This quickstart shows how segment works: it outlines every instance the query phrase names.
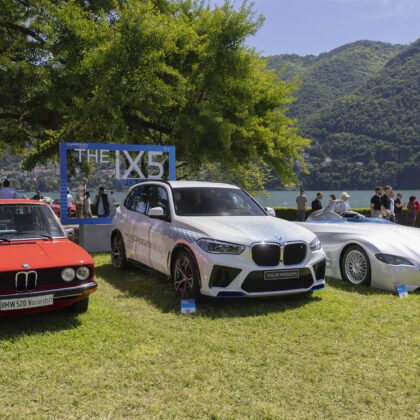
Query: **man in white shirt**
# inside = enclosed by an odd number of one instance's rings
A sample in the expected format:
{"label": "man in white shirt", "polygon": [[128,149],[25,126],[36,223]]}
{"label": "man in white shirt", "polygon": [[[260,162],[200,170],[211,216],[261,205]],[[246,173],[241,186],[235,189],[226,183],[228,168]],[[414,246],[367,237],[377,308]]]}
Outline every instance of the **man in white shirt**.
{"label": "man in white shirt", "polygon": [[10,187],[10,181],[7,179],[6,178],[3,182],[3,187],[0,191],[0,199],[15,199],[17,198],[17,194],[15,190],[14,189]]}

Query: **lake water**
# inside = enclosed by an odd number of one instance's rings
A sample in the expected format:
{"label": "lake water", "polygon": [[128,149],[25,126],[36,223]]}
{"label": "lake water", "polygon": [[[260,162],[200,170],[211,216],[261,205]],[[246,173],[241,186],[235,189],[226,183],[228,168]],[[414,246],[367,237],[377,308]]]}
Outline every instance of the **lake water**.
{"label": "lake water", "polygon": [[[268,191],[268,197],[257,195],[256,198],[259,203],[263,206],[267,206],[274,207],[278,206],[296,208],[296,197],[299,193],[299,191]],[[348,190],[347,193],[351,196],[349,200],[352,207],[355,208],[370,208],[370,200],[374,192],[370,190],[360,191],[352,191]],[[400,192],[403,193],[403,202],[408,201],[410,195],[414,195],[420,200],[420,190],[398,190],[394,193]],[[324,197],[321,201],[324,208],[328,201],[328,199],[330,194],[335,194],[338,200],[341,191],[322,191]],[[317,191],[305,191],[305,194],[308,200],[308,206],[310,207],[311,201],[315,199]],[[44,197],[50,197],[54,199],[59,198],[59,192],[42,192]],[[116,201],[121,202],[125,196],[126,192],[115,192]],[[30,192],[25,195],[31,198],[34,194],[34,192]],[[91,198],[93,201],[95,194],[91,191]],[[75,194],[76,193],[72,192],[74,198]]]}

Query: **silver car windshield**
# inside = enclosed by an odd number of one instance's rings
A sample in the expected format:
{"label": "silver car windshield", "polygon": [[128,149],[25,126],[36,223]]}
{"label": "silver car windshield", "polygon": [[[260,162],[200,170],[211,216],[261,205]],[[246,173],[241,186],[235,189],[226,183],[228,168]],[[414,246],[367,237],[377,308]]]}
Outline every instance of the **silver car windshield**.
{"label": "silver car windshield", "polygon": [[176,214],[182,216],[267,216],[265,212],[256,202],[243,191],[239,189],[225,188],[199,187],[201,188],[179,188],[173,189],[173,193],[175,209]]}
{"label": "silver car windshield", "polygon": [[47,205],[25,204],[0,204],[0,241],[6,241],[22,239],[38,239],[40,238],[51,239],[55,237],[66,237],[52,210]]}

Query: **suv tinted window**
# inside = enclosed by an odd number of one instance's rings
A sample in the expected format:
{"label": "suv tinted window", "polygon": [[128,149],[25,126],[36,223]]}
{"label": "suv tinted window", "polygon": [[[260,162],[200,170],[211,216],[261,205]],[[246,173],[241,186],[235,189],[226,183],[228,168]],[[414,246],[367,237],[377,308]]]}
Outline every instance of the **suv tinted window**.
{"label": "suv tinted window", "polygon": [[173,189],[174,202],[176,214],[182,216],[265,216],[267,215],[261,207],[255,202],[243,191],[239,189],[229,188],[195,187],[193,188],[179,188]]}
{"label": "suv tinted window", "polygon": [[166,190],[164,187],[156,185],[150,185],[149,188],[149,208],[160,207],[163,209],[165,217],[169,217],[170,213],[168,195]]}
{"label": "suv tinted window", "polygon": [[138,212],[144,214],[146,213],[147,204],[148,198],[146,186],[140,186],[133,189],[129,194],[126,199],[124,204],[127,209]]}

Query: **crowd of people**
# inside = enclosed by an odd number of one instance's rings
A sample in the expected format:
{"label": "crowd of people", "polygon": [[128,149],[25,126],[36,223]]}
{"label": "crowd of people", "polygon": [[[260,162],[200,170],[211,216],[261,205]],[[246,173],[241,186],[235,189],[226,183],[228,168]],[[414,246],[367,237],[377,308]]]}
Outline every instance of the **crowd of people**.
{"label": "crowd of people", "polygon": [[[73,216],[80,218],[91,218],[94,212],[99,217],[112,217],[115,212],[115,204],[116,200],[114,196],[114,192],[111,190],[109,195],[105,193],[105,189],[101,185],[93,202],[92,202],[89,191],[80,191],[75,194],[74,199],[73,196],[68,189],[67,194],[67,213],[68,217]],[[10,180],[5,179],[0,190],[0,199],[13,199],[20,198],[27,199],[31,197],[25,195],[19,196],[15,189],[11,187]],[[45,199],[44,198],[40,190],[37,190],[31,199],[40,201]]]}
{"label": "crowd of people", "polygon": [[89,191],[79,192],[76,193],[74,199],[73,196],[68,189],[67,194],[67,205],[68,215],[70,218],[73,205],[75,206],[75,216],[78,218],[92,218],[92,208],[98,217],[112,217],[115,212],[115,205],[116,199],[112,190],[109,195],[105,193],[105,189],[101,186],[98,190],[98,192],[93,202],[91,200]]}
{"label": "crowd of people", "polygon": [[371,217],[381,217],[396,223],[402,223],[403,219],[403,208],[407,208],[407,223],[411,226],[415,226],[416,222],[416,217],[420,210],[420,204],[415,196],[411,195],[408,202],[403,202],[403,193],[397,193],[396,196],[391,186],[388,185],[384,187],[378,186],[375,189],[375,193],[372,197],[370,203]]}
{"label": "crowd of people", "polygon": [[[420,204],[415,195],[410,196],[408,202],[403,202],[403,193],[397,193],[396,198],[392,187],[388,185],[384,187],[376,186],[375,192],[370,201],[370,217],[383,218],[396,223],[403,223],[403,208],[407,208],[407,224],[411,226],[415,226],[417,217],[420,212]],[[78,218],[88,218],[92,217],[92,208],[98,217],[112,217],[115,212],[115,199],[113,190],[109,195],[105,192],[104,186],[100,186],[97,194],[92,204],[89,191],[77,192],[74,198],[68,189],[67,194],[67,213],[69,217],[72,215],[72,209],[75,205],[75,216]],[[297,211],[297,221],[305,221],[306,215],[308,208],[308,200],[302,188],[300,194],[296,197]],[[351,206],[349,201],[350,195],[346,192],[341,192],[339,201],[333,193],[329,197],[329,202],[338,201],[336,206],[342,214],[351,211]],[[18,198],[18,194],[10,184],[10,180],[5,179],[0,190],[0,199],[13,199]],[[318,191],[315,198],[311,203],[311,211],[322,210],[322,205],[323,193]],[[41,193],[38,189],[32,199],[39,200],[44,199]],[[21,198],[29,198],[25,196]]]}
{"label": "crowd of people", "polygon": [[[370,201],[370,216],[376,218],[382,218],[397,223],[403,223],[403,208],[407,208],[407,224],[411,226],[415,226],[417,216],[420,212],[420,204],[415,195],[411,195],[408,202],[404,202],[402,193],[395,194],[392,187],[388,185],[384,187],[376,186],[375,192]],[[308,200],[302,189],[296,198],[297,208],[297,221],[304,221],[308,207]],[[338,201],[336,209],[338,208],[340,213],[346,213],[352,210],[349,200],[350,196],[347,192],[341,192],[339,201],[333,193],[329,197],[329,201]],[[311,203],[311,212],[323,209],[321,201],[323,198],[323,192],[317,192],[315,199]]]}

